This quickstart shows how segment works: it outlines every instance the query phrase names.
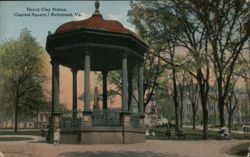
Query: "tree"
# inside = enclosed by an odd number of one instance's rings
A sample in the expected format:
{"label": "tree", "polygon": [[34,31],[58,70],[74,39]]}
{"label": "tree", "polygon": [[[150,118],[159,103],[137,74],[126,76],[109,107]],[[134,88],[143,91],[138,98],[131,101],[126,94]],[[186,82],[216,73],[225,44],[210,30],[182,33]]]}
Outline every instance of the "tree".
{"label": "tree", "polygon": [[249,8],[249,4],[244,0],[207,0],[209,1],[191,0],[190,3],[190,7],[193,11],[198,20],[199,20],[205,29],[207,33],[207,38],[211,47],[211,53],[212,51],[211,59],[216,80],[217,84],[218,94],[218,104],[220,119],[220,127],[223,127],[225,125],[224,114],[224,108],[226,100],[229,90],[230,82],[234,69],[237,60],[244,49],[248,38],[250,34],[249,29],[250,13]]}
{"label": "tree", "polygon": [[237,75],[244,79],[246,92],[247,92],[248,100],[248,104],[247,109],[248,107],[248,122],[250,119],[250,38],[248,41],[248,50],[243,52],[247,52],[246,53],[241,55],[241,59],[239,64],[241,65],[241,69],[238,73],[237,71]]}
{"label": "tree", "polygon": [[[158,24],[155,20],[157,19],[156,16],[157,10],[155,9],[150,9],[149,6],[153,7],[154,3],[149,1],[144,1],[142,2],[134,3],[131,9],[128,14],[129,16],[129,21],[136,26],[137,30],[139,34],[150,46],[152,50],[149,55],[151,56],[151,60],[152,60],[150,64],[148,64],[149,70],[151,69],[154,70],[150,67],[157,61],[159,63],[164,63],[162,64],[158,64],[163,67],[168,67],[167,66],[171,68],[172,82],[173,90],[172,92],[174,105],[175,107],[175,111],[176,131],[179,127],[179,115],[178,108],[179,104],[177,99],[178,97],[177,85],[176,80],[176,68],[174,65],[175,58],[176,58],[174,42],[173,42],[168,38],[164,38],[162,34],[161,33],[165,34],[165,32],[163,32]],[[166,60],[171,64],[166,64]],[[141,7],[145,4],[145,8]],[[162,18],[159,20],[163,20]],[[165,70],[165,68],[161,69]],[[159,69],[158,66],[157,69]],[[167,57],[168,59],[165,58]]]}
{"label": "tree", "polygon": [[191,104],[192,112],[192,127],[195,131],[196,127],[196,119],[198,108],[199,94],[198,89],[199,91],[198,84],[196,83],[194,83],[194,81],[192,77],[186,77],[186,81],[187,83],[186,87],[188,91],[188,98]]}
{"label": "tree", "polygon": [[[129,13],[130,19],[137,29],[139,33],[142,37],[151,42],[148,42],[150,46],[157,47],[165,53],[155,54],[154,55],[161,59],[166,63],[174,67],[178,66],[183,68],[191,74],[197,81],[199,85],[200,94],[200,98],[202,106],[203,116],[203,138],[207,138],[207,128],[208,116],[207,101],[209,86],[209,79],[210,73],[207,54],[208,54],[206,35],[206,30],[194,16],[192,8],[190,8],[189,4],[184,3],[184,1],[175,1],[171,0],[167,1],[161,1],[156,0],[152,1],[143,1],[134,3],[132,8]],[[175,50],[176,47],[184,47],[187,51],[186,59],[184,62],[178,63],[171,61],[171,57],[166,58],[166,53],[167,52],[172,52],[168,50]],[[177,111],[176,113],[176,119],[178,118]],[[175,96],[178,92],[173,92]],[[182,51],[182,55],[186,52]],[[173,81],[173,85],[176,83]],[[177,104],[177,101],[174,103]],[[175,79],[173,76],[174,81]]]}
{"label": "tree", "polygon": [[45,76],[43,75],[43,71],[44,65],[42,60],[42,56],[43,50],[31,35],[27,29],[23,29],[21,32],[19,37],[15,40],[9,40],[5,42],[0,44],[0,63],[1,85],[3,92],[1,96],[1,106],[10,114],[14,114],[15,127],[14,131],[17,132],[18,119],[22,117],[34,116],[41,108],[44,103],[46,102],[43,90],[43,83],[45,80]]}

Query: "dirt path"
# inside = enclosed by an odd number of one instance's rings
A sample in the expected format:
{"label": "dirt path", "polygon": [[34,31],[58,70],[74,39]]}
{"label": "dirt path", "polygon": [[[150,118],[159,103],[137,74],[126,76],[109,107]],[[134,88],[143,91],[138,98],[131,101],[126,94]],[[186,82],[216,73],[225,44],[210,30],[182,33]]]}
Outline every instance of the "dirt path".
{"label": "dirt path", "polygon": [[242,140],[236,140],[220,141],[216,140],[200,141],[174,141],[152,140],[147,140],[146,143],[135,144],[119,145],[63,145],[55,146],[51,144],[41,143],[16,143],[0,142],[0,149],[5,155],[5,157],[229,157],[225,154],[225,150],[233,145],[240,143],[247,142]]}

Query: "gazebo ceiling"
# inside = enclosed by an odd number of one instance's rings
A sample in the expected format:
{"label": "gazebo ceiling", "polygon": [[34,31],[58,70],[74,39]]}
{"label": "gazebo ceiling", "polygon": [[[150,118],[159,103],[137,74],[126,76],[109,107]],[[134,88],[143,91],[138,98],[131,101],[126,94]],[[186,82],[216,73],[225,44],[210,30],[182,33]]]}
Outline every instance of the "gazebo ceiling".
{"label": "gazebo ceiling", "polygon": [[121,58],[126,51],[128,54],[129,64],[133,65],[136,64],[138,59],[143,59],[144,53],[147,51],[148,47],[144,42],[137,37],[135,33],[124,27],[120,22],[112,20],[104,20],[102,16],[99,12],[99,2],[97,1],[95,5],[96,9],[93,15],[89,18],[84,20],[67,22],[58,27],[54,34],[49,34],[47,38],[46,49],[51,56],[61,64],[71,68],[83,69],[83,60],[85,52],[85,48],[87,47],[91,53],[91,70],[113,70],[121,68]]}

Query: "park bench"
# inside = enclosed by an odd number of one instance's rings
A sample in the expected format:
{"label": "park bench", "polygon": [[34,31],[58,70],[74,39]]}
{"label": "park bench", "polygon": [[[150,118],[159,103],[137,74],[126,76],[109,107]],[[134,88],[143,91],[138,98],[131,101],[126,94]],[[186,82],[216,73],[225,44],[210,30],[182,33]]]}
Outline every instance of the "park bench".
{"label": "park bench", "polygon": [[170,129],[166,129],[165,132],[165,136],[169,137],[167,138],[170,139],[171,135],[171,130]]}
{"label": "park bench", "polygon": [[228,128],[222,127],[221,130],[218,131],[218,132],[220,135],[220,139],[228,139],[226,140],[230,139],[230,135],[229,130]]}
{"label": "park bench", "polygon": [[[176,130],[175,135],[176,135],[178,139],[183,139],[184,141],[185,137],[185,133],[181,130]],[[171,130],[170,129],[166,129],[165,132],[165,136],[169,137],[167,138],[170,139],[171,135]]]}
{"label": "park bench", "polygon": [[244,136],[246,139],[250,139],[250,125],[243,125],[243,132]]}
{"label": "park bench", "polygon": [[183,139],[184,141],[185,137],[185,133],[181,130],[176,130],[176,135],[178,138],[179,139]]}

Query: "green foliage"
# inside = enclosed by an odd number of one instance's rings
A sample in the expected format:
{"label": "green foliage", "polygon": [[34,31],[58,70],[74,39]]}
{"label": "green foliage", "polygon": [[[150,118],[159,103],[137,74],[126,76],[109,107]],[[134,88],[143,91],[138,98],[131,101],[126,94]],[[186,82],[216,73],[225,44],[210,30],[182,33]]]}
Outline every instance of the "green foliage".
{"label": "green foliage", "polygon": [[169,85],[169,83],[166,77],[162,80],[157,81],[160,82],[155,90],[155,97],[156,105],[162,106],[161,107],[161,108],[163,116],[170,120],[174,120],[174,109],[172,97],[170,94],[168,83]]}
{"label": "green foliage", "polygon": [[226,151],[226,153],[232,156],[244,157],[247,156],[248,150],[248,148],[250,145],[249,143],[242,143],[244,144],[239,144],[234,146]]}
{"label": "green foliage", "polygon": [[[202,130],[197,130],[199,129],[194,130],[190,128],[183,128],[183,131],[185,134],[186,135],[185,140],[202,140]],[[156,139],[165,140],[169,139],[165,136],[165,128],[149,128],[149,130],[150,134],[153,130],[154,131],[156,136],[155,137],[149,136],[151,137],[147,137],[147,139]],[[210,130],[208,132],[208,139],[213,140],[219,140],[220,138],[220,133],[219,135],[218,131]],[[238,134],[232,133],[230,137],[230,139],[244,139],[244,136],[242,134]],[[171,140],[176,139],[177,139],[177,136],[175,135],[175,131],[172,127],[171,130]]]}
{"label": "green foliage", "polygon": [[23,137],[0,137],[0,141],[24,141],[33,140],[33,138]]}
{"label": "green foliage", "polygon": [[170,42],[167,41],[174,39],[173,38],[173,36],[177,33],[178,33],[180,27],[175,27],[175,25],[178,25],[178,21],[175,15],[175,12],[173,7],[171,1],[165,1],[153,0],[151,1],[141,1],[133,4],[131,9],[128,13],[129,18],[129,22],[130,22],[136,26],[138,32],[144,40],[146,40],[150,46],[157,47],[157,45],[163,45]]}
{"label": "green foliage", "polygon": [[[249,37],[249,15],[250,17],[249,4],[244,0],[235,0],[225,1],[221,0],[201,1],[170,0],[166,1],[156,0],[149,1],[143,0],[134,2],[131,9],[128,14],[130,18],[129,21],[135,25],[140,35],[151,47],[155,56],[159,58],[169,65],[177,73],[183,70],[186,71],[194,77],[199,84],[200,96],[203,114],[203,118],[204,126],[207,125],[208,114],[207,105],[207,101],[210,79],[214,76],[217,83],[218,93],[217,93],[221,127],[224,126],[224,108],[230,87],[232,75],[237,69],[236,65],[240,55],[246,47],[246,42]],[[178,54],[174,47],[182,47],[186,51],[178,51],[184,56],[182,61],[177,58]],[[204,130],[204,137],[205,139],[206,130]]]}
{"label": "green foliage", "polygon": [[225,124],[224,115],[224,110],[225,102],[228,96],[229,92],[232,75],[235,71],[236,64],[239,57],[242,53],[246,47],[246,42],[250,35],[249,30],[249,18],[250,14],[249,7],[250,4],[243,0],[233,0],[227,1],[219,0],[215,1],[184,1],[192,10],[191,10],[197,18],[197,21],[201,21],[201,26],[205,28],[206,37],[209,42],[211,49],[211,53],[210,58],[216,80],[218,91],[218,101],[220,120],[220,125],[222,128]]}
{"label": "green foliage", "polygon": [[44,83],[45,77],[43,74],[43,70],[44,66],[42,59],[42,55],[43,51],[42,47],[36,42],[34,37],[32,37],[30,33],[27,29],[23,29],[21,32],[19,37],[15,40],[8,40],[0,44],[0,71],[1,79],[0,77],[1,92],[2,94],[0,95],[2,112],[6,114],[6,116],[12,117],[16,106],[19,114],[19,118],[24,117],[34,116],[42,107],[45,102],[45,98],[42,84]]}
{"label": "green foliage", "polygon": [[41,130],[39,129],[26,129],[28,130],[23,129],[18,132],[15,132],[7,130],[1,129],[1,135],[28,135],[41,136]]}

